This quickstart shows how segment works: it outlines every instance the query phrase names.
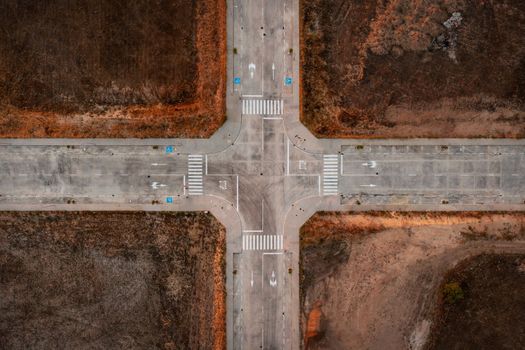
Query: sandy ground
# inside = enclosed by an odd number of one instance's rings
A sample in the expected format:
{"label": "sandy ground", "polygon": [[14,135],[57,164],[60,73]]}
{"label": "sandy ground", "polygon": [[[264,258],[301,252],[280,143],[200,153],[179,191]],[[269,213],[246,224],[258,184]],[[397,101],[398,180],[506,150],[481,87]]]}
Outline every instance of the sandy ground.
{"label": "sandy ground", "polygon": [[435,320],[439,286],[443,282],[444,274],[464,259],[485,252],[525,253],[525,216],[521,214],[448,214],[406,213],[338,214],[322,213],[314,215],[303,227],[301,234],[301,247],[303,331],[308,323],[307,316],[316,302],[321,302],[324,336],[308,339],[308,349],[422,349],[428,338]]}
{"label": "sandy ground", "polygon": [[211,349],[222,350],[226,348],[225,325],[225,230],[213,216],[201,213],[77,212],[1,212],[0,217],[0,348],[5,349]]}
{"label": "sandy ground", "polygon": [[90,138],[123,138],[208,137],[221,126],[225,119],[226,44],[226,1],[208,0],[199,1],[181,0],[154,2],[143,0],[123,3],[118,1],[76,1],[52,0],[44,3],[40,1],[0,2],[0,137],[9,138],[49,137]]}
{"label": "sandy ground", "polygon": [[518,0],[477,1],[473,0],[438,0],[434,1],[412,0],[361,1],[355,0],[302,0],[301,15],[302,122],[318,137],[345,138],[389,138],[496,137],[525,138],[525,86],[522,78],[525,73],[525,2]]}

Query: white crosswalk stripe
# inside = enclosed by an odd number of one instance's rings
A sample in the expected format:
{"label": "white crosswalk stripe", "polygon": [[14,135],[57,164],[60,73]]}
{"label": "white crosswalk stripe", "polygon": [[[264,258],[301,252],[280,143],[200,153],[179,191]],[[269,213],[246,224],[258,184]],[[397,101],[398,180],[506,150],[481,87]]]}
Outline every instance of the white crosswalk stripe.
{"label": "white crosswalk stripe", "polygon": [[188,190],[188,195],[192,196],[195,195],[203,195],[204,191],[203,186],[203,161],[204,159],[202,155],[188,155],[188,182],[187,186]]}
{"label": "white crosswalk stripe", "polygon": [[283,100],[253,99],[246,99],[242,101],[242,115],[283,115]]}
{"label": "white crosswalk stripe", "polygon": [[276,250],[283,250],[283,235],[275,235],[253,234],[243,234],[242,239],[242,249],[245,250],[261,251]]}
{"label": "white crosswalk stripe", "polygon": [[338,155],[323,155],[323,183],[322,181],[323,188],[323,195],[338,195],[338,179],[339,163],[339,159]]}

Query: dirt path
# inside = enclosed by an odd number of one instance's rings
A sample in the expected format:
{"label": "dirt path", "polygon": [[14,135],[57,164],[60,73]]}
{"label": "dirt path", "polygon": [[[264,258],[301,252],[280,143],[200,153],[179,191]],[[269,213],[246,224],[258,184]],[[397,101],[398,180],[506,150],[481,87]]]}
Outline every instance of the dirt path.
{"label": "dirt path", "polygon": [[346,215],[315,215],[302,229],[302,263],[303,271],[302,298],[304,318],[315,301],[322,301],[321,309],[325,317],[325,335],[318,340],[310,342],[310,349],[421,349],[425,343],[433,322],[437,299],[437,290],[446,272],[467,257],[486,252],[525,253],[525,215],[486,214],[418,214],[380,213],[375,215],[350,214]]}

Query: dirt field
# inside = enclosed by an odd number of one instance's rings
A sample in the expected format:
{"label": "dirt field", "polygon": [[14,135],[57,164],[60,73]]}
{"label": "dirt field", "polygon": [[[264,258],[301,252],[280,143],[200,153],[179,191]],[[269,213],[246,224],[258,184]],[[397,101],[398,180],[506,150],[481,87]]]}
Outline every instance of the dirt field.
{"label": "dirt field", "polygon": [[525,138],[525,2],[521,0],[447,0],[429,1],[417,0],[351,1],[301,0],[302,26],[302,122],[318,137],[386,138],[441,137],[496,137]]}
{"label": "dirt field", "polygon": [[226,6],[223,0],[121,1],[80,1],[53,0],[49,1],[0,2],[0,137],[69,137],[73,138],[92,137],[208,137],[225,121],[225,81],[226,77],[225,26]]}
{"label": "dirt field", "polygon": [[458,283],[463,293],[461,298],[442,300],[441,315],[436,326],[429,349],[523,349],[525,345],[525,293],[525,254],[519,255],[483,255],[472,258],[462,263],[446,276],[444,286],[453,283]]}
{"label": "dirt field", "polygon": [[200,213],[51,212],[43,213],[16,213],[2,212],[0,218],[0,349],[55,349],[59,348],[80,349],[225,349],[225,230],[212,215]]}
{"label": "dirt field", "polygon": [[[443,336],[445,331],[435,326],[442,323],[440,293],[443,283],[447,281],[446,273],[464,260],[483,253],[525,254],[525,215],[521,213],[514,214],[494,213],[417,213],[378,212],[374,213],[317,213],[301,229],[301,282],[302,328],[306,349],[424,349],[433,330]],[[523,299],[516,298],[500,303],[521,310]],[[477,338],[499,332],[497,327],[483,332],[476,328]],[[507,321],[503,309],[500,318],[500,325]],[[499,281],[508,279],[515,275],[501,275]],[[522,287],[507,292],[521,294]],[[466,299],[471,297],[470,290],[465,287]],[[515,326],[525,330],[525,324],[521,323]],[[472,319],[472,324],[483,321]],[[455,333],[451,333],[447,339],[452,339]]]}

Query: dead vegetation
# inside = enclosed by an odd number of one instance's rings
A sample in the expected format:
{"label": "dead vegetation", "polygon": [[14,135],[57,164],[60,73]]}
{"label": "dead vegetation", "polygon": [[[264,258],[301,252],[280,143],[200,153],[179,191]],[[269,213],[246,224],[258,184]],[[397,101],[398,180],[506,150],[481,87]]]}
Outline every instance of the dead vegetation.
{"label": "dead vegetation", "polygon": [[225,230],[212,215],[200,213],[76,212],[5,212],[0,214],[0,342],[5,349],[52,348],[225,349]]}
{"label": "dead vegetation", "polygon": [[0,5],[0,117],[0,136],[13,138],[38,137],[123,137],[208,137],[225,121],[225,100],[226,59],[225,44],[225,2],[212,0],[196,2],[185,0],[162,2],[138,1],[123,3],[116,1],[93,1],[88,4],[80,1],[53,0],[45,3],[34,1],[21,3],[5,2]]}
{"label": "dead vegetation", "polygon": [[[482,254],[463,261],[446,274],[443,285],[440,289],[447,292],[437,296],[438,302],[437,315],[429,342],[425,348],[430,349],[522,349],[525,345],[525,316],[522,311],[525,304],[525,296],[522,292],[525,287],[525,273],[519,269],[525,265],[525,254]],[[450,288],[452,284],[454,288],[452,293]]]}
{"label": "dead vegetation", "polygon": [[407,0],[341,1],[314,0],[301,2],[302,26],[302,122],[319,137],[381,138],[386,137],[525,137],[525,92],[523,81],[525,54],[525,4],[518,0],[477,1],[469,0],[441,0],[437,1]]}

